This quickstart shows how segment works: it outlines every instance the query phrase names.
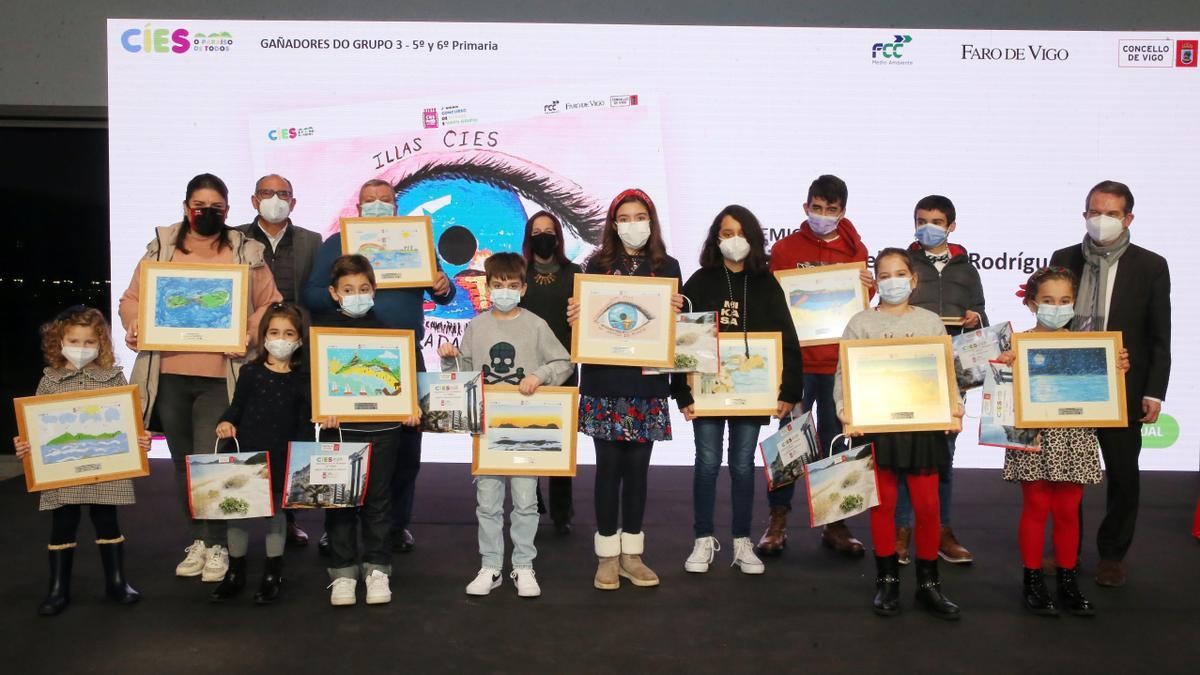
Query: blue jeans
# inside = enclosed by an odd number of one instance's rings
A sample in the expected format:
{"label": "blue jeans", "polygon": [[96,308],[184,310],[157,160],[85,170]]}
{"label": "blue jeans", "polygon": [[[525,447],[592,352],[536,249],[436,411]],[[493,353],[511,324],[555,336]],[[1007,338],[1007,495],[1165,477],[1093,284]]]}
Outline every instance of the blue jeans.
{"label": "blue jeans", "polygon": [[510,516],[510,537],[513,543],[512,567],[531,569],[537,552],[534,541],[539,522],[537,510],[537,476],[477,476],[475,480],[477,504],[478,540],[483,567],[499,570],[503,568],[505,545],[503,529],[504,521],[503,509],[506,483],[511,487],[513,507]]}
{"label": "blue jeans", "polygon": [[746,420],[715,418],[701,418],[693,421],[696,447],[693,482],[694,530],[696,539],[714,535],[714,507],[717,480],[721,466],[724,431],[727,421],[729,428],[728,460],[731,483],[732,533],[734,538],[750,537],[755,479],[754,454],[761,425]]}
{"label": "blue jeans", "polygon": [[[957,434],[947,435],[947,440],[950,457],[950,467],[947,471],[939,473],[939,483],[938,488],[940,508],[940,522],[943,527],[950,526],[952,483],[952,466]],[[899,481],[895,525],[899,527],[913,528],[914,519],[913,510],[907,486],[906,481]]]}
{"label": "blue jeans", "polygon": [[[816,406],[816,418],[818,439],[822,446],[821,457],[828,456],[829,445],[833,438],[841,433],[841,425],[837,418],[836,410],[833,398],[834,374],[804,374],[803,385],[802,414]],[[783,507],[790,511],[796,484],[793,483],[768,492],[768,503],[770,507]]]}

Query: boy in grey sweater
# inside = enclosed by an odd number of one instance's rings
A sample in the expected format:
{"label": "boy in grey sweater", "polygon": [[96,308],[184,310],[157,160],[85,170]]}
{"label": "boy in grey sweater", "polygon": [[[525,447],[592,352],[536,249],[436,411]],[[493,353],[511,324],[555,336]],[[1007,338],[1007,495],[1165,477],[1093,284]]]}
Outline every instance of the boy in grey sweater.
{"label": "boy in grey sweater", "polygon": [[[443,370],[482,370],[484,385],[514,385],[526,396],[531,395],[543,384],[554,386],[563,383],[573,371],[569,355],[543,319],[517,306],[525,291],[526,262],[516,253],[497,253],[488,258],[484,266],[492,309],[471,319],[457,347],[449,342],[438,348]],[[511,487],[513,508],[510,517],[510,535],[513,545],[511,576],[521,597],[536,597],[541,593],[532,566],[536,551],[534,541],[539,519],[537,511],[537,476],[477,476],[475,480],[477,504],[478,536],[482,565],[474,580],[465,588],[468,595],[482,596],[501,585],[504,548],[503,507],[506,483]]]}

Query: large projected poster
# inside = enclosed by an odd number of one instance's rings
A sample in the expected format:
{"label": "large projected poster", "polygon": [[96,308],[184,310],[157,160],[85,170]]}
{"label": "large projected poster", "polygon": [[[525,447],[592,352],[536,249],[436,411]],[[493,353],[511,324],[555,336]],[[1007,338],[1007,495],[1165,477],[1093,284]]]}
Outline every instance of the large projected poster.
{"label": "large projected poster", "polygon": [[[446,308],[427,304],[424,348],[429,364],[440,341],[455,340],[478,309],[483,258],[496,251],[519,250],[525,218],[544,208],[567,224],[568,255],[582,261],[593,248],[610,198],[625,187],[640,187],[655,198],[673,257],[691,274],[712,216],[732,202],[754,210],[774,243],[801,225],[807,185],[820,173],[835,173],[849,184],[848,214],[871,251],[912,242],[912,205],[928,193],[950,196],[958,209],[952,241],[967,248],[984,281],[989,316],[1023,330],[1034,322],[1015,294],[1019,284],[1054,251],[1084,238],[1083,205],[1086,189],[1104,178],[1128,182],[1136,196],[1133,242],[1167,256],[1179,286],[1191,265],[1190,241],[1200,136],[1195,129],[1200,93],[1195,34],[486,24],[127,20],[108,22],[113,297],[118,297],[155,227],[180,220],[184,185],[197,172],[217,173],[232,188],[230,224],[252,221],[251,191],[258,176],[277,172],[292,180],[297,201],[293,222],[328,236],[354,208],[358,186],[375,177],[394,184],[400,213],[431,216],[439,262],[458,288],[457,300]],[[1186,384],[1200,374],[1200,362],[1185,347],[1196,341],[1198,299],[1181,292],[1174,297],[1174,381],[1159,425],[1146,427],[1143,467],[1195,469],[1200,452],[1200,396]],[[958,466],[1000,466],[1003,452],[976,445],[977,421],[968,418],[958,444]],[[675,441],[655,448],[656,462],[689,464],[694,456],[690,425],[675,417]],[[426,457],[468,461],[469,445],[441,437]],[[979,412],[978,394],[972,394],[967,415]],[[579,460],[589,461],[590,444],[583,443]]]}

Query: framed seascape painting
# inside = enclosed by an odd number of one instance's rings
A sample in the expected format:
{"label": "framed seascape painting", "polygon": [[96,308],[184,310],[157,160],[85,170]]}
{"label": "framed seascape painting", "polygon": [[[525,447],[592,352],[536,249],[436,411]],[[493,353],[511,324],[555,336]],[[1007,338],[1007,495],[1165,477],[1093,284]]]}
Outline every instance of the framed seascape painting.
{"label": "framed seascape painting", "polygon": [[271,492],[271,471],[269,454],[265,451],[245,452],[186,455],[186,464],[189,506],[194,519],[230,520],[273,516],[276,511]]}
{"label": "framed seascape painting", "polygon": [[340,222],[342,254],[363,254],[373,266],[378,288],[432,287],[437,269],[437,263],[433,240],[431,218],[427,216],[398,216],[378,218],[342,218]]}
{"label": "framed seascape painting", "polygon": [[145,476],[150,473],[147,458],[137,444],[138,438],[144,433],[138,387],[132,385],[105,389],[17,398],[14,402],[19,436],[30,443],[31,451],[23,460],[27,491],[36,491]]}
{"label": "framed seascape painting", "polygon": [[671,299],[678,291],[678,279],[664,278],[585,274],[577,274],[574,278],[574,297],[580,305],[579,320],[573,325],[571,351],[572,361],[579,363],[669,368],[674,367],[676,321]]}
{"label": "framed seascape painting", "polygon": [[838,343],[849,320],[854,314],[867,308],[869,304],[869,293],[858,275],[866,269],[866,262],[854,262],[779,271],[774,273],[782,287],[801,345],[806,346]]}
{"label": "framed seascape painting", "polygon": [[249,269],[248,265],[232,265],[152,262],[142,261],[140,271],[139,288],[138,351],[242,352],[246,350],[248,317]]}
{"label": "framed seascape painting", "polygon": [[1122,346],[1122,333],[1110,332],[1051,333],[1045,332],[1016,333],[1013,337],[1013,349],[1016,359],[1013,369],[1013,381],[1017,428],[1071,427],[1119,427],[1127,425],[1125,377],[1117,368],[1117,358]]}
{"label": "framed seascape painting", "polygon": [[953,372],[953,360],[950,336],[860,340],[848,340],[840,342],[840,358],[844,411],[850,422],[846,428],[866,433],[879,432],[946,430],[955,427],[956,419],[953,414],[958,400],[958,390]]}
{"label": "framed seascape painting", "polygon": [[477,435],[482,432],[483,406],[482,373],[478,371],[446,371],[442,372],[418,372],[418,394],[421,413],[421,430],[433,433],[453,433]]}
{"label": "framed seascape painting", "polygon": [[532,396],[523,396],[515,386],[494,385],[484,387],[484,433],[474,437],[472,475],[481,475],[574,476],[576,471],[576,441],[578,388],[541,386]]}
{"label": "framed seascape painting", "polygon": [[712,416],[768,416],[776,414],[782,375],[782,334],[778,332],[753,332],[749,333],[721,333],[719,337],[720,367],[716,374],[693,373],[688,377],[694,400],[694,414],[699,417]]}
{"label": "framed seascape painting", "polygon": [[336,416],[341,421],[405,421],[419,412],[415,358],[415,333],[410,330],[326,328],[314,327],[310,329],[309,344],[312,362],[311,379],[314,421],[329,416]]}
{"label": "framed seascape painting", "polygon": [[369,473],[371,444],[365,443],[316,442],[290,442],[288,451],[282,507],[287,509],[340,508],[363,506]]}

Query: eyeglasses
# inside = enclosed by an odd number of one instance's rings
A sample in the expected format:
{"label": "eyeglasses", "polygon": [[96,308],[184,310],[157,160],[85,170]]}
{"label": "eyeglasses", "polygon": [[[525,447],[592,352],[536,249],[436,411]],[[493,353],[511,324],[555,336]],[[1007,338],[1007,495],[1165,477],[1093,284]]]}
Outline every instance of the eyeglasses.
{"label": "eyeglasses", "polygon": [[277,195],[284,200],[290,200],[292,197],[292,191],[286,190],[258,189],[255,194],[261,199],[269,199]]}

